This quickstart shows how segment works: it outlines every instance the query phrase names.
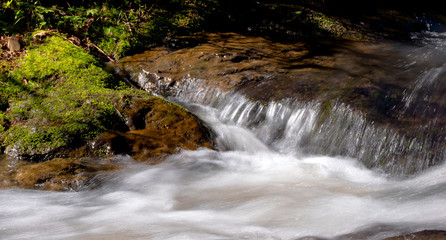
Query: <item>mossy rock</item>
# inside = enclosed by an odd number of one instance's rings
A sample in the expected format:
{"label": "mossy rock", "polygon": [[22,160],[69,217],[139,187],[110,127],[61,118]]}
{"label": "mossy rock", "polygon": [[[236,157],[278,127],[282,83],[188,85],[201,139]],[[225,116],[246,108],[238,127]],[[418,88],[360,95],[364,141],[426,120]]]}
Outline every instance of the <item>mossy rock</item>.
{"label": "mossy rock", "polygon": [[118,129],[125,125],[118,113],[114,108],[112,99],[118,99],[125,94],[143,94],[150,98],[150,94],[132,89],[116,79],[102,68],[100,64],[90,55],[81,48],[76,46],[60,36],[51,36],[43,44],[29,48],[27,54],[17,61],[18,67],[12,70],[7,74],[2,74],[1,83],[5,90],[1,95],[2,105],[8,105],[2,108],[0,119],[1,126],[0,137],[7,154],[14,157],[38,161],[48,160],[54,157],[61,157],[60,151],[66,153],[68,149],[76,149],[83,146],[107,129]]}
{"label": "mossy rock", "polygon": [[196,149],[200,147],[212,147],[210,132],[199,119],[182,107],[141,90],[137,90],[123,84],[105,71],[95,59],[83,50],[59,36],[52,36],[44,43],[29,50],[28,54],[18,61],[19,67],[3,75],[1,84],[7,86],[7,94],[1,94],[8,106],[6,110],[0,112],[0,139],[7,155],[26,165],[10,170],[18,174],[9,177],[4,180],[14,186],[52,190],[75,190],[89,182],[90,175],[85,161],[78,159],[109,157],[115,154],[129,154],[141,161],[158,162],[166,155],[177,152],[181,149]]}
{"label": "mossy rock", "polygon": [[18,67],[3,76],[2,81],[7,94],[2,94],[7,100],[8,109],[3,113],[2,122],[9,122],[9,127],[3,124],[2,140],[7,154],[19,158],[39,160],[47,160],[49,155],[55,155],[59,150],[81,146],[108,128],[113,126],[114,122],[119,121],[119,116],[114,109],[110,98],[119,97],[120,92],[111,86],[112,79],[111,75],[104,71],[93,57],[83,50],[58,36],[53,36],[39,46],[29,49],[27,54],[17,61]]}

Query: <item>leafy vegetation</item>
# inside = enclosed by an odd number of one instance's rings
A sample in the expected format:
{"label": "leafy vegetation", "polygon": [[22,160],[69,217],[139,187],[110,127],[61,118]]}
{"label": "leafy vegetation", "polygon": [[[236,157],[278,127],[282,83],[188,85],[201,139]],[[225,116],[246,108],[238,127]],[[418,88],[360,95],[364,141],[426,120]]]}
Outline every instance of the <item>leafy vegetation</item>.
{"label": "leafy vegetation", "polygon": [[184,34],[200,30],[206,22],[206,18],[214,13],[217,8],[217,0],[198,0],[180,1],[176,0],[164,1],[140,1],[136,0],[116,1],[95,1],[91,2],[81,1],[61,1],[9,0],[2,3],[0,9],[0,29],[7,35],[12,35],[17,33],[32,32],[36,30],[56,29],[62,33],[75,36],[82,40],[85,45],[96,45],[109,55],[116,59],[136,49],[161,42],[167,36],[180,33]]}
{"label": "leafy vegetation", "polygon": [[[287,38],[312,41],[324,37],[343,37],[347,35],[355,39],[355,33],[348,33],[352,30],[364,35],[367,29],[397,36],[406,33],[408,29],[417,25],[407,22],[414,13],[398,15],[389,14],[393,11],[377,11],[377,9],[403,8],[425,11],[416,4],[399,4],[391,1],[301,0],[297,1],[281,0],[175,0],[126,0],[122,1],[112,0],[79,1],[67,0],[63,1],[37,0],[5,0],[0,3],[0,31],[9,36],[17,34],[31,33],[37,30],[55,30],[69,37],[73,36],[79,40],[77,44],[98,52],[103,52],[110,58],[116,59],[159,43],[173,35],[190,34],[202,31],[230,31],[275,36],[281,39]],[[423,8],[440,10],[435,5],[423,4]],[[392,29],[385,29],[387,24]]]}

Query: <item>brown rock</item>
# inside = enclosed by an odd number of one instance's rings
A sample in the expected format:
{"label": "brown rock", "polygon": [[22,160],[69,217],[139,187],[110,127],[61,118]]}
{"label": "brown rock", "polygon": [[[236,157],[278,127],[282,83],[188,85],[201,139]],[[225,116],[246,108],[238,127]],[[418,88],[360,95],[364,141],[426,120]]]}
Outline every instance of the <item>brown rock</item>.
{"label": "brown rock", "polygon": [[108,163],[98,162],[92,160],[88,160],[59,158],[56,158],[49,161],[39,163],[19,165],[15,171],[15,174],[11,174],[14,178],[8,181],[8,186],[18,186],[18,187],[57,191],[78,190],[90,184],[95,184],[90,181],[95,177],[98,176],[99,173],[118,169],[118,165]]}
{"label": "brown rock", "polygon": [[107,149],[113,154],[117,154],[124,153],[132,155],[133,158],[139,161],[146,161],[153,164],[161,161],[165,155],[177,152],[181,149],[195,150],[201,147],[212,148],[211,134],[201,122],[191,113],[177,105],[168,102],[160,98],[138,99],[131,96],[127,96],[115,104],[116,109],[121,112],[127,121],[130,131],[126,132],[112,131],[107,132],[101,135],[94,143],[95,148],[103,149]]}
{"label": "brown rock", "polygon": [[446,231],[430,230],[425,230],[423,231],[417,232],[403,235],[401,236],[397,236],[384,239],[385,240],[445,240],[446,238]]}
{"label": "brown rock", "polygon": [[[215,89],[224,92],[238,91],[254,99],[265,101],[293,98],[305,100],[317,100],[324,101],[334,99],[339,96],[350,96],[353,89],[366,87],[372,81],[386,77],[384,71],[387,64],[379,56],[363,57],[377,50],[372,45],[364,43],[352,43],[345,47],[339,49],[335,43],[321,44],[316,47],[304,42],[293,43],[277,42],[267,38],[247,36],[234,33],[215,33],[196,36],[200,44],[193,47],[171,51],[167,48],[161,48],[152,49],[143,53],[123,58],[115,65],[121,74],[127,76],[137,85],[146,90],[166,95],[175,94],[178,89],[185,85],[189,86],[190,79],[201,79],[193,84],[197,91]],[[366,75],[361,78],[356,77]],[[373,72],[369,73],[372,68]]]}
{"label": "brown rock", "polygon": [[9,51],[14,52],[19,51],[21,47],[18,39],[14,37],[10,37],[7,42],[7,46],[9,50]]}

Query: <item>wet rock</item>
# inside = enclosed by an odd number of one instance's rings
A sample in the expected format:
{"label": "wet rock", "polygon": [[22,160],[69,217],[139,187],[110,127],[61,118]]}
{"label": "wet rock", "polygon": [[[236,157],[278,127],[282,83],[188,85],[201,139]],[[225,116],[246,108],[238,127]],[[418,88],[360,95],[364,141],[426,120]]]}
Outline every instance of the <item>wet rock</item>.
{"label": "wet rock", "polygon": [[107,162],[103,160],[87,159],[61,158],[56,158],[45,162],[37,163],[7,159],[0,160],[0,187],[16,187],[34,189],[58,191],[75,191],[87,188],[93,188],[101,183],[101,177],[107,172],[119,169],[119,165]]}
{"label": "wet rock", "polygon": [[[386,55],[380,55],[380,50],[389,46],[382,44],[374,44],[360,42],[338,45],[334,42],[313,44],[303,43],[291,43],[276,42],[266,38],[246,36],[233,33],[222,33],[218,34],[205,34],[195,37],[200,39],[201,44],[172,52],[167,48],[158,48],[133,56],[124,58],[114,66],[116,71],[144,89],[166,95],[174,95],[182,91],[198,92],[213,89],[224,92],[238,92],[253,99],[264,101],[278,101],[289,98],[307,101],[318,100],[323,102],[337,99],[371,113],[372,120],[379,121],[390,114],[388,105],[382,102],[388,102],[387,95],[395,96],[392,102],[398,102],[401,98],[407,79],[394,73],[389,74],[392,65]],[[395,107],[401,108],[401,104]]]}
{"label": "wet rock", "polygon": [[422,231],[393,237],[386,238],[383,240],[409,240],[407,239],[414,240],[442,240],[446,239],[446,231],[430,230],[426,230]]}
{"label": "wet rock", "polygon": [[232,91],[235,86],[248,79],[257,79],[276,74],[278,70],[286,68],[290,59],[302,59],[308,54],[303,44],[283,44],[270,41],[260,37],[249,37],[232,33],[224,34],[206,34],[200,37],[203,43],[192,48],[182,49],[172,52],[167,48],[159,48],[131,57],[124,58],[114,66],[119,74],[130,77],[131,80],[146,90],[155,92],[174,92],[189,79],[201,79],[205,80],[200,88],[211,87],[224,91]]}
{"label": "wet rock", "polygon": [[102,158],[84,158],[88,156],[95,157],[112,157],[117,154],[130,154],[134,159],[152,164],[162,162],[165,156],[175,153],[183,149],[194,150],[202,147],[213,148],[211,133],[202,122],[191,113],[180,106],[157,97],[147,97],[147,95],[126,95],[119,99],[115,99],[114,105],[125,123],[125,131],[123,127],[107,131],[93,141],[89,145],[70,149],[63,149],[51,154],[38,154],[41,158],[33,157],[23,158],[0,159],[0,187],[16,187],[58,191],[78,190],[94,187],[101,183],[101,178],[106,172],[118,169],[120,165],[108,162]]}
{"label": "wet rock", "polygon": [[116,109],[122,113],[130,130],[126,132],[116,131],[110,131],[106,132],[96,139],[92,145],[97,149],[104,149],[109,154],[130,154],[134,159],[151,163],[156,163],[161,162],[164,156],[177,152],[182,149],[193,150],[203,147],[212,148],[211,133],[194,115],[176,104],[171,103],[159,98],[143,99],[132,96],[126,96],[115,103]]}

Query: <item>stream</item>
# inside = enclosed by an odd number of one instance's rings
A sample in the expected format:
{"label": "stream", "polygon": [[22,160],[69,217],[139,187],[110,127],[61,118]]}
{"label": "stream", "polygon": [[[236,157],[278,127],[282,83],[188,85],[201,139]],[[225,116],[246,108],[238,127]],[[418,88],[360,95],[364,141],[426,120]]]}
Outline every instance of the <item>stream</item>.
{"label": "stream", "polygon": [[[212,89],[196,90],[201,79],[191,79],[169,99],[184,105],[213,130],[218,151],[206,149],[186,151],[170,156],[161,164],[150,166],[135,161],[128,156],[117,156],[116,160],[124,163],[126,167],[109,175],[105,184],[94,190],[74,192],[51,192],[11,188],[0,190],[0,239],[216,239],[379,239],[424,230],[446,230],[446,166],[442,161],[434,166],[422,160],[429,154],[424,148],[426,143],[419,139],[406,137],[391,129],[378,126],[367,121],[367,117],[342,103],[335,104],[328,110],[319,102],[300,102],[293,100],[263,103],[253,101],[240,94],[219,92]],[[437,103],[442,99],[442,80],[446,71],[446,51],[442,48],[446,41],[446,34],[427,32],[413,37],[418,45],[407,52],[408,58],[419,59],[414,62],[407,61],[401,65],[401,71],[416,70],[412,85],[405,93],[404,113],[442,116],[443,110]],[[426,126],[434,125],[436,117],[430,117]],[[402,153],[406,156],[404,162],[397,164]],[[386,164],[379,163],[386,158]]]}

